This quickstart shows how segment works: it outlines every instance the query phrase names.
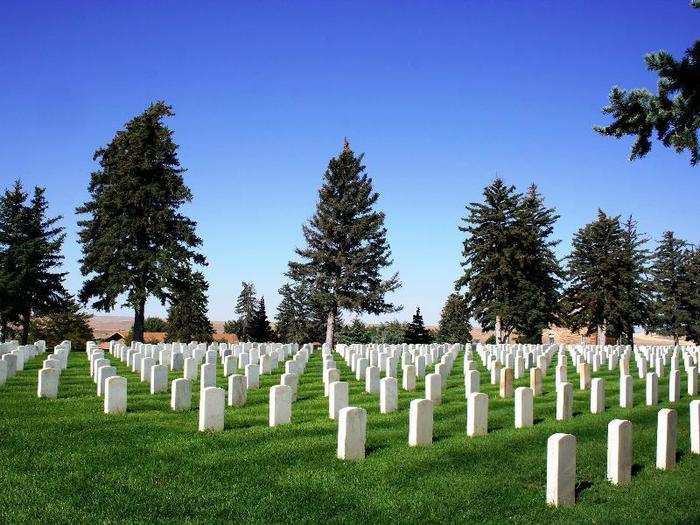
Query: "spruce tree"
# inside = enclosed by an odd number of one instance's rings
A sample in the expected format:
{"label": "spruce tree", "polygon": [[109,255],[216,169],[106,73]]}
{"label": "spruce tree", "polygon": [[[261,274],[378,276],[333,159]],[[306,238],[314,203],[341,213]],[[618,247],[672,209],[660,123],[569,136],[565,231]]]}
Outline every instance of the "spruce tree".
{"label": "spruce tree", "polygon": [[616,332],[624,336],[626,343],[634,346],[634,331],[637,326],[647,328],[650,323],[651,307],[650,309],[651,291],[647,261],[650,253],[646,247],[648,239],[638,233],[636,221],[630,216],[623,225],[622,268],[622,293],[619,305],[621,312]]}
{"label": "spruce tree", "polygon": [[585,329],[587,336],[597,332],[598,344],[604,344],[608,335],[620,335],[619,331],[623,324],[621,320],[624,314],[621,304],[624,298],[625,274],[623,251],[625,242],[625,233],[620,224],[619,216],[609,217],[599,209],[596,220],[577,231],[572,242],[572,252],[568,258],[567,273],[569,284],[564,293],[562,302],[568,327],[574,331]]}
{"label": "spruce tree", "polygon": [[472,341],[471,332],[469,302],[466,298],[457,293],[452,293],[448,297],[442,310],[437,337],[440,342],[453,343],[463,343]]}
{"label": "spruce tree", "polygon": [[336,319],[343,309],[358,313],[366,312],[376,314],[398,310],[384,298],[387,293],[395,290],[401,285],[397,273],[386,279],[382,278],[381,271],[392,264],[390,249],[386,239],[386,230],[384,226],[384,214],[373,209],[380,195],[373,190],[372,181],[365,172],[362,155],[355,155],[346,140],[343,150],[340,155],[331,159],[325,172],[323,184],[319,191],[319,199],[315,214],[302,228],[307,247],[295,250],[301,261],[290,261],[288,275],[293,279],[311,282],[316,296],[326,313],[326,343],[333,345]]}
{"label": "spruce tree", "polygon": [[78,304],[72,296],[68,296],[61,309],[40,317],[36,317],[31,321],[30,336],[31,340],[45,340],[48,347],[52,348],[65,340],[70,340],[75,348],[84,348],[86,342],[94,339],[94,334],[89,322],[91,316],[85,312],[81,312]]}
{"label": "spruce tree", "polygon": [[65,236],[63,227],[56,224],[63,217],[47,217],[48,206],[44,188],[36,187],[30,200],[26,203],[27,195],[17,181],[11,190],[6,191],[0,203],[0,244],[3,255],[1,261],[3,268],[1,280],[3,284],[1,293],[9,303],[2,305],[3,333],[7,332],[7,322],[13,321],[19,324],[21,328],[20,338],[22,345],[28,342],[32,316],[43,316],[58,312],[65,308],[68,295],[63,283],[66,273],[55,271],[61,266],[63,259],[61,251]]}
{"label": "spruce tree", "polygon": [[92,173],[89,187],[90,199],[75,211],[87,217],[79,222],[79,239],[82,245],[81,273],[87,277],[78,297],[85,303],[92,301],[93,308],[106,311],[112,310],[121,294],[127,295],[125,305],[134,309],[133,340],[143,340],[145,303],[148,297],[154,296],[164,304],[174,268],[192,263],[206,264],[204,257],[194,250],[202,243],[195,231],[196,223],[180,213],[181,206],[192,199],[191,191],[185,184],[172,133],[162,122],[164,118],[173,116],[172,108],[163,102],[156,102],[126,124],[125,129],[118,131],[110,143],[94,152],[100,168]]}
{"label": "spruce tree", "polygon": [[430,342],[432,338],[430,332],[425,328],[423,318],[420,312],[420,308],[417,308],[411,322],[407,324],[405,332],[405,342],[411,344],[425,344]]}
{"label": "spruce tree", "polygon": [[462,219],[465,225],[458,228],[468,235],[463,243],[463,262],[464,274],[456,283],[456,289],[466,288],[466,296],[470,298],[470,307],[474,316],[484,330],[494,330],[499,343],[505,342],[518,323],[518,308],[519,292],[518,281],[521,277],[519,259],[519,242],[516,226],[520,196],[513,186],[506,186],[500,178],[496,178],[483,192],[484,203],[473,202],[466,206],[468,214]]}
{"label": "spruce tree", "polygon": [[[651,150],[651,138],[654,132],[664,146],[672,148],[678,153],[689,150],[691,165],[696,165],[700,159],[700,152],[697,135],[700,124],[700,40],[696,40],[692,47],[686,50],[684,58],[678,62],[668,52],[663,51],[647,54],[645,58],[647,69],[658,74],[658,92],[655,94],[645,89],[634,89],[627,91],[614,86],[609,95],[609,104],[603,108],[603,112],[612,116],[614,120],[609,126],[597,126],[593,129],[603,135],[619,138],[629,135],[636,137],[631,150],[630,161],[644,156]],[[690,4],[696,8],[700,7],[700,2],[694,1]]]}
{"label": "spruce tree", "polygon": [[689,340],[693,341],[696,345],[700,345],[700,247],[695,247],[688,256],[686,262],[686,285],[687,291],[685,304],[686,308],[689,313],[690,321],[686,326],[685,337]]}
{"label": "spruce tree", "polygon": [[259,342],[270,342],[274,340],[274,333],[267,317],[264,296],[259,301],[253,317],[252,323],[251,340]]}
{"label": "spruce tree", "polygon": [[514,230],[518,248],[517,258],[520,268],[516,280],[518,292],[514,307],[517,311],[514,323],[521,342],[541,344],[541,331],[559,320],[559,306],[561,282],[564,277],[564,273],[554,252],[554,247],[561,241],[552,239],[554,225],[559,218],[554,209],[545,206],[544,199],[533,183],[521,199],[517,210]]}
{"label": "spruce tree", "polygon": [[180,341],[184,342],[195,341],[205,342],[211,341],[214,330],[208,316],[208,304],[207,291],[209,286],[201,272],[193,270],[187,266],[179,267],[169,287],[169,305],[167,323],[167,337],[169,341]]}
{"label": "spruce tree", "polygon": [[674,344],[678,344],[679,338],[687,333],[689,326],[693,323],[689,279],[687,272],[691,253],[688,248],[688,243],[675,237],[672,231],[666,231],[653,254],[651,270],[653,291],[653,312],[651,323],[653,330],[661,334],[673,337]]}
{"label": "spruce tree", "polygon": [[241,341],[249,341],[254,330],[254,319],[258,304],[256,297],[256,292],[254,283],[242,282],[242,289],[238,297],[235,308],[235,313],[239,315],[238,322],[240,331],[238,335]]}
{"label": "spruce tree", "polygon": [[283,342],[296,342],[300,343],[308,341],[309,331],[307,316],[308,312],[306,299],[306,295],[301,284],[294,285],[286,283],[279,290],[281,300],[277,310],[276,318],[276,329],[279,340]]}
{"label": "spruce tree", "polygon": [[345,344],[367,344],[371,342],[370,334],[365,323],[359,319],[355,319],[351,324],[342,327],[338,332],[338,343]]}

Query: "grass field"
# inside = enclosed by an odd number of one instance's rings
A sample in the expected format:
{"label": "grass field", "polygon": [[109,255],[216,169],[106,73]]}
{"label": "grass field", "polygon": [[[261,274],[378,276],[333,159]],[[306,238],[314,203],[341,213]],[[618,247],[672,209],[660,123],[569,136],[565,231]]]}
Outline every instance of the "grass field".
{"label": "grass field", "polygon": [[[0,389],[0,522],[28,522],[191,521],[407,523],[468,522],[553,522],[700,523],[700,457],[690,454],[688,399],[684,378],[681,403],[668,404],[668,377],[661,379],[659,407],[644,407],[644,381],[634,380],[635,409],[618,409],[618,371],[593,374],[606,380],[607,408],[603,415],[589,414],[589,391],[575,390],[574,419],[562,423],[554,420],[553,367],[545,378],[543,396],[535,399],[535,426],[529,429],[513,429],[513,400],[497,399],[497,388],[489,385],[487,372],[481,368],[481,391],[489,394],[489,436],[467,438],[461,354],[457,359],[442,404],[435,409],[434,446],[420,449],[407,447],[409,401],[423,396],[423,381],[415,392],[399,391],[399,411],[380,415],[378,396],[366,394],[339,356],[335,356],[343,380],[350,381],[350,404],[367,408],[367,459],[356,463],[336,460],[336,423],[328,418],[321,377],[321,358],[316,352],[301,379],[290,426],[267,427],[268,387],[279,383],[279,373],[261,377],[261,390],[249,391],[247,406],[226,409],[226,431],[208,435],[197,431],[197,410],[176,414],[169,409],[169,394],[150,395],[146,386],[116,358],[108,356],[128,382],[128,413],[120,416],[104,416],[84,352],[73,352],[61,379],[57,401],[36,398],[37,371],[44,356],[37,357]],[[577,439],[577,505],[571,509],[552,509],[545,506],[546,440],[554,432],[573,433]],[[605,480],[607,423],[614,418],[630,419],[633,424],[634,465],[631,485],[615,487]],[[672,473],[655,469],[656,416],[659,408],[671,406],[679,411],[679,464]],[[217,385],[226,388],[220,364]],[[193,389],[193,406],[197,406],[198,386]],[[569,381],[579,384],[569,365]],[[528,385],[528,379],[520,379],[515,386]]]}

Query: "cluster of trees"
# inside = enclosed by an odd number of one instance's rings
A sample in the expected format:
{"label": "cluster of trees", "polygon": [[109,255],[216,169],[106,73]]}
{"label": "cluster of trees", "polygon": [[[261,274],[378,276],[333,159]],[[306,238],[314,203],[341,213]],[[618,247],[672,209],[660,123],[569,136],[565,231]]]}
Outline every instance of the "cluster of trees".
{"label": "cluster of trees", "polygon": [[463,252],[465,273],[456,283],[457,289],[465,289],[466,308],[485,330],[494,330],[496,342],[505,342],[514,331],[522,342],[540,342],[542,330],[551,324],[560,324],[589,335],[597,334],[599,344],[611,339],[632,343],[635,327],[673,337],[676,344],[681,336],[700,342],[700,251],[667,231],[652,254],[647,247],[648,239],[637,231],[637,226],[632,216],[623,222],[619,216],[610,216],[599,210],[595,220],[577,231],[573,240],[571,254],[565,259],[563,268],[552,249],[559,241],[551,239],[554,224],[558,218],[553,208],[547,208],[536,188],[532,185],[524,195],[497,179],[484,189],[484,201],[467,205],[468,214],[461,229],[467,233]]}
{"label": "cluster of trees", "polygon": [[224,324],[224,332],[236,334],[241,341],[248,341],[271,342],[277,340],[276,335],[267,317],[265,302],[264,297],[257,299],[255,287],[253,283],[247,282],[242,282],[242,289],[235,304],[235,312],[239,318],[228,321]]}
{"label": "cluster of trees", "polygon": [[80,313],[77,303],[64,287],[65,274],[59,270],[64,257],[61,252],[65,236],[63,227],[58,224],[62,217],[50,217],[44,188],[35,187],[30,198],[19,180],[0,195],[0,337],[2,342],[11,337],[18,337],[22,344],[26,344],[30,337],[47,340],[47,344],[54,345],[66,338],[58,332],[63,329],[68,334],[74,334],[79,343],[80,338],[92,334],[85,315]]}

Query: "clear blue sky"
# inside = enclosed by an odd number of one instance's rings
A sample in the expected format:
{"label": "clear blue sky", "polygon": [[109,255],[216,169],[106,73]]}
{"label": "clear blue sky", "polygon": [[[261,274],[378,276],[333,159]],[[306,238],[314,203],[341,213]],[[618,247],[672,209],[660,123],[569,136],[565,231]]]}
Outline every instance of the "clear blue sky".
{"label": "clear blue sky", "polygon": [[[666,228],[695,243],[700,242],[700,168],[690,168],[688,155],[678,155],[655,144],[649,157],[631,164],[627,159],[630,141],[597,137],[591,126],[607,121],[600,113],[612,85],[655,88],[655,78],[644,70],[643,54],[664,48],[678,57],[700,34],[700,11],[689,9],[687,0],[638,1],[572,2],[98,2],[3,2],[0,34],[0,183],[4,187],[18,177],[28,186],[45,185],[53,214],[62,214],[68,234],[65,249],[69,289],[77,292],[81,283],[74,208],[85,199],[94,150],[152,101],[165,99],[177,113],[170,121],[195,201],[185,211],[196,220],[210,264],[205,273],[210,283],[210,316],[218,321],[233,317],[232,304],[243,280],[254,281],[274,314],[286,264],[301,239],[301,223],[313,213],[323,169],[348,136],[355,151],[365,152],[368,171],[380,193],[395,264],[405,285],[393,298],[406,309],[396,317],[406,319],[421,305],[427,322],[436,323],[442,304],[459,274],[462,234],[456,229],[467,202],[479,199],[481,190],[497,174],[522,190],[533,181],[562,216],[556,230],[562,257],[568,251],[573,232],[594,217],[597,206],[610,213],[637,216],[641,229],[657,239]],[[148,314],[164,313],[158,304],[148,306]]]}

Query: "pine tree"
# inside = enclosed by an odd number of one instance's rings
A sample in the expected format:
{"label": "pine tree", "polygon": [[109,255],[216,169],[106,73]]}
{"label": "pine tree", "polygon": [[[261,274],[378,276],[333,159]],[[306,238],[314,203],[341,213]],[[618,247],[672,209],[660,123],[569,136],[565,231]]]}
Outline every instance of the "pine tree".
{"label": "pine tree", "polygon": [[338,332],[338,343],[345,344],[368,344],[371,340],[370,334],[365,323],[359,319],[355,319],[352,323],[341,328]]}
{"label": "pine tree", "polygon": [[686,326],[685,337],[689,340],[693,341],[696,345],[700,345],[700,248],[695,247],[687,257],[685,275],[686,273],[687,292],[685,298],[685,302],[686,308],[689,313],[690,321]]}
{"label": "pine tree", "polygon": [[560,241],[551,239],[555,224],[559,217],[553,208],[547,208],[544,203],[544,199],[533,183],[522,198],[516,212],[517,218],[514,228],[519,248],[517,259],[521,271],[516,280],[518,287],[517,299],[514,306],[517,311],[514,323],[521,342],[541,343],[541,331],[559,320],[559,306],[561,281],[565,275],[553,249]]}
{"label": "pine tree", "polygon": [[627,343],[634,346],[634,331],[636,326],[648,328],[650,321],[650,309],[651,291],[649,277],[649,270],[646,263],[650,254],[645,246],[649,239],[638,234],[636,221],[630,216],[623,226],[622,269],[622,296],[619,304],[622,312],[619,318],[619,325],[615,331],[623,335]]}
{"label": "pine tree", "polygon": [[3,335],[7,332],[6,322],[14,321],[21,326],[20,339],[23,345],[28,342],[32,316],[43,316],[58,312],[65,308],[68,295],[63,283],[66,274],[55,270],[61,266],[63,259],[61,251],[65,236],[63,227],[57,225],[62,216],[47,217],[48,207],[44,188],[35,187],[32,198],[26,203],[27,194],[23,190],[20,182],[16,182],[11,190],[6,191],[0,203],[0,246],[2,246],[2,294],[8,303],[2,306]]}
{"label": "pine tree", "polygon": [[690,252],[686,241],[676,238],[672,231],[666,231],[653,254],[651,270],[653,291],[653,314],[651,322],[652,328],[657,332],[663,335],[672,336],[677,346],[680,337],[687,333],[689,327],[693,321],[689,295],[690,289],[687,271]]}
{"label": "pine tree", "polygon": [[180,206],[192,200],[191,191],[184,183],[176,145],[172,139],[172,131],[163,124],[162,120],[173,115],[172,107],[158,101],[126,124],[125,129],[118,131],[110,143],[96,151],[94,157],[101,167],[92,173],[89,187],[90,199],[75,211],[88,217],[79,222],[79,237],[83,250],[81,273],[87,277],[78,296],[84,304],[91,300],[94,309],[111,311],[120,295],[126,294],[125,305],[134,309],[134,340],[141,341],[143,337],[145,303],[148,297],[154,296],[164,304],[174,268],[192,263],[206,264],[205,257],[193,250],[202,243],[195,231],[196,223],[180,213]]}
{"label": "pine tree", "polygon": [[94,339],[93,331],[89,323],[90,315],[80,311],[80,307],[73,297],[69,296],[65,301],[62,309],[40,317],[36,317],[31,321],[30,340],[45,340],[48,347],[52,348],[65,340],[70,340],[74,348],[84,348],[86,342]]}
{"label": "pine tree", "polygon": [[251,340],[259,342],[269,342],[274,341],[274,333],[267,317],[264,297],[261,297],[254,314],[252,323]]}
{"label": "pine tree", "polygon": [[432,338],[430,332],[425,328],[423,318],[420,312],[420,308],[417,308],[411,322],[407,324],[405,332],[405,342],[411,344],[425,344],[430,342]]}
{"label": "pine tree", "polygon": [[[604,344],[608,335],[621,335],[616,333],[624,324],[620,319],[625,315],[621,305],[624,295],[625,278],[624,257],[625,233],[620,224],[619,216],[611,217],[599,209],[597,219],[577,231],[572,242],[573,249],[568,259],[567,273],[569,284],[564,293],[562,302],[568,327],[574,331],[585,329],[587,336],[597,332],[598,344]],[[613,333],[608,333],[609,326]]]}
{"label": "pine tree", "polygon": [[305,298],[300,285],[294,285],[287,283],[282,286],[279,290],[281,300],[277,310],[276,321],[277,334],[280,340],[286,342],[296,342],[301,343],[308,340],[308,330],[306,317]]}
{"label": "pine tree", "polygon": [[347,143],[339,156],[331,159],[324,175],[324,182],[320,190],[316,212],[309,222],[302,227],[307,247],[295,250],[302,262],[290,261],[288,275],[293,279],[311,282],[316,296],[326,312],[326,342],[332,344],[334,340],[335,322],[340,311],[347,310],[358,313],[366,312],[376,314],[398,310],[384,299],[387,293],[395,290],[401,285],[397,273],[383,280],[379,272],[392,264],[390,248],[387,242],[383,213],[373,210],[379,196],[373,189],[372,180],[365,172],[365,167],[362,163],[363,155],[356,156]]}
{"label": "pine tree", "polygon": [[209,286],[201,272],[193,271],[189,266],[184,266],[178,269],[169,288],[169,306],[167,324],[167,337],[169,341],[180,341],[184,342],[195,341],[205,342],[211,341],[214,330],[207,314],[208,306],[207,290]]}
{"label": "pine tree", "polygon": [[161,318],[157,317],[147,317],[144,322],[144,332],[167,332],[167,321]]}
{"label": "pine tree", "polygon": [[466,208],[469,213],[462,219],[466,226],[459,226],[460,231],[466,232],[467,236],[463,243],[463,262],[464,274],[456,283],[456,289],[466,288],[466,296],[470,298],[470,307],[476,319],[484,330],[494,330],[499,343],[505,342],[518,323],[517,315],[519,269],[519,252],[516,226],[520,196],[513,186],[506,186],[500,178],[496,178],[491,184],[484,189],[484,203],[471,202]]}
{"label": "pine tree", "polygon": [[238,322],[240,332],[237,334],[241,341],[249,341],[254,330],[254,319],[258,304],[256,297],[256,292],[254,283],[242,282],[242,289],[238,297],[235,308],[235,313],[239,315]]}
{"label": "pine tree", "polygon": [[[690,163],[695,166],[700,159],[700,152],[697,135],[700,124],[700,39],[685,51],[685,56],[681,61],[677,61],[666,51],[647,54],[645,58],[648,70],[658,73],[658,93],[654,94],[645,89],[634,89],[627,91],[614,86],[609,95],[609,104],[603,108],[603,112],[613,116],[614,122],[607,126],[597,126],[593,129],[603,135],[619,138],[628,135],[637,136],[630,152],[630,160],[643,157],[651,150],[651,137],[654,132],[663,145],[672,148],[678,153],[688,150],[691,156]],[[690,4],[696,8],[700,8],[700,3],[695,0]]]}
{"label": "pine tree", "polygon": [[463,343],[472,341],[469,304],[468,300],[458,293],[452,293],[448,297],[442,310],[437,337],[440,342],[453,343]]}

